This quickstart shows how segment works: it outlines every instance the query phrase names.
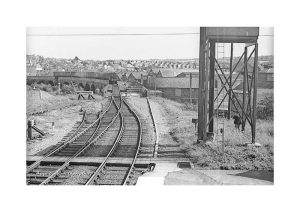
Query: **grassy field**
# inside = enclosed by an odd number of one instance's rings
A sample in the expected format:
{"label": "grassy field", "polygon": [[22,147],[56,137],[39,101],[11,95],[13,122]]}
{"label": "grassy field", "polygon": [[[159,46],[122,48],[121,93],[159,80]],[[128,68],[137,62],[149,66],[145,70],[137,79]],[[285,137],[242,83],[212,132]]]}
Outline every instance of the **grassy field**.
{"label": "grassy field", "polygon": [[251,133],[249,125],[246,125],[245,132],[237,131],[234,127],[233,120],[221,119],[218,120],[220,124],[224,124],[224,138],[225,142],[224,155],[222,149],[222,143],[217,141],[204,144],[196,144],[197,137],[195,128],[191,121],[193,118],[197,118],[197,112],[189,109],[183,104],[162,98],[156,97],[151,97],[152,101],[155,101],[161,105],[168,120],[170,128],[170,134],[174,140],[181,144],[181,146],[197,167],[200,167],[204,169],[236,169],[259,170],[273,170],[273,148],[274,142],[273,121],[257,120],[257,141],[263,146],[259,147],[248,147],[244,144],[251,141]]}

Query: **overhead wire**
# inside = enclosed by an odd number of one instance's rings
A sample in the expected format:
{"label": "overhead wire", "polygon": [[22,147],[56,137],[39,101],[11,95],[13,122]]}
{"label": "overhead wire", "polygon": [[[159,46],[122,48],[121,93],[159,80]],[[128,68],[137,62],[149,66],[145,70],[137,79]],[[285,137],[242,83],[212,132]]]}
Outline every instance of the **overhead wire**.
{"label": "overhead wire", "polygon": [[[75,36],[167,36],[186,35],[198,35],[201,33],[195,32],[182,32],[180,33],[88,33],[84,34],[80,33],[72,33],[54,34],[26,34],[26,36],[31,36],[29,37],[36,36],[56,36],[60,37]],[[271,34],[264,34],[258,36],[268,36],[272,37],[275,35]]]}

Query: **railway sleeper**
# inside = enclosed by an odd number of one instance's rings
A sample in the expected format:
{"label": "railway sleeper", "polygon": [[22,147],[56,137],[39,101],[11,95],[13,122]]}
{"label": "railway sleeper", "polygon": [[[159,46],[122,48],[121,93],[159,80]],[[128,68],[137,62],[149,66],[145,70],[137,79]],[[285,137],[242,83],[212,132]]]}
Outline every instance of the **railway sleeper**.
{"label": "railway sleeper", "polygon": [[64,180],[67,179],[67,178],[63,179],[53,179],[47,184],[51,185],[62,184],[66,181]]}
{"label": "railway sleeper", "polygon": [[54,156],[61,157],[70,157],[74,155],[75,153],[76,152],[72,153],[59,153]]}
{"label": "railway sleeper", "polygon": [[35,172],[48,171],[52,171],[57,170],[60,166],[55,165],[51,166],[52,165],[49,165],[45,166],[39,166],[31,171],[31,172]]}
{"label": "railway sleeper", "polygon": [[100,182],[96,182],[97,185],[122,185],[123,181],[124,180],[115,181],[111,181],[107,180],[103,181],[101,180]]}
{"label": "railway sleeper", "polygon": [[100,175],[99,179],[102,180],[120,180],[124,179],[124,178],[126,174],[126,172],[124,172],[119,174],[113,173],[107,173],[103,175]]}
{"label": "railway sleeper", "polygon": [[105,169],[105,171],[128,171],[129,169],[129,167],[127,166],[106,166]]}
{"label": "railway sleeper", "polygon": [[45,178],[49,177],[52,173],[52,172],[48,173],[29,173],[25,176],[28,178]]}

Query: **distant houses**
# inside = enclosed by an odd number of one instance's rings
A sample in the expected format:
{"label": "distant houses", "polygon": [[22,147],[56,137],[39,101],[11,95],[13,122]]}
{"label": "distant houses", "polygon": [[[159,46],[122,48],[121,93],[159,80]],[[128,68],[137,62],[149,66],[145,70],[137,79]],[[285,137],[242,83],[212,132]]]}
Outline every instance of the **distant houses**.
{"label": "distant houses", "polygon": [[[182,61],[174,60],[119,60],[117,61],[113,60],[101,61],[85,60],[83,61],[78,58],[72,59],[65,59],[45,58],[38,56],[30,56],[26,56],[27,75],[51,75],[53,71],[80,72],[96,72],[101,73],[112,72],[116,73],[121,80],[125,82],[137,82],[149,89],[162,91],[162,95],[167,98],[173,99],[177,101],[184,102],[189,101],[196,102],[198,98],[199,74],[198,70],[199,64],[196,59]],[[258,64],[258,89],[273,89],[274,85],[274,75],[273,62],[267,59]],[[243,73],[244,69],[242,61],[237,66],[233,75],[233,79],[237,78],[237,79],[233,88],[237,91],[242,88]],[[215,79],[215,87],[216,91],[221,90],[222,84],[216,74]],[[227,63],[221,64],[224,73],[228,78],[229,72],[229,67]],[[248,68],[248,73],[251,78],[253,67],[249,61]]]}
{"label": "distant houses", "polygon": [[148,73],[152,69],[154,70],[159,69],[165,71],[165,73],[161,72],[162,76],[166,75],[166,73],[171,69],[179,71],[181,70],[196,69],[198,61],[196,59],[186,60],[107,60],[103,61],[91,60],[82,60],[76,56],[73,58],[68,59],[56,58],[45,58],[41,56],[37,55],[26,55],[26,60],[27,74],[34,75],[36,74],[36,70],[33,69],[39,64],[43,69],[43,71],[39,71],[41,75],[52,75],[54,71],[63,71],[61,70],[76,72],[102,72],[113,71],[119,73],[125,71],[129,73],[134,72],[141,72]]}

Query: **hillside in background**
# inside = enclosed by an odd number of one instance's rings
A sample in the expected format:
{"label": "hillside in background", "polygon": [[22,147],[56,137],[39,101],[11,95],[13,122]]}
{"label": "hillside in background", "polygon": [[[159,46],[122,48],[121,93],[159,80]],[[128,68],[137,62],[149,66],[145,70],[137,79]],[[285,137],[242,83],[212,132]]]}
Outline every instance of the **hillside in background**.
{"label": "hillside in background", "polygon": [[[162,59],[140,60],[103,60],[105,61],[97,60],[82,60],[76,56],[72,59],[54,58],[49,58],[37,55],[26,55],[26,75],[52,75],[56,71],[89,72],[114,72],[118,73],[131,72],[136,72],[147,73],[151,70],[161,69],[172,70],[184,70],[188,71],[193,70],[197,70],[199,67],[199,62],[198,58],[190,59]],[[259,68],[260,70],[273,68],[274,60],[274,56],[259,56]],[[230,58],[226,57],[222,60],[220,60],[221,67],[222,67],[228,70],[229,68],[229,59]],[[232,60],[234,64],[240,59],[236,57]],[[253,63],[253,59],[251,58],[249,63]]]}

